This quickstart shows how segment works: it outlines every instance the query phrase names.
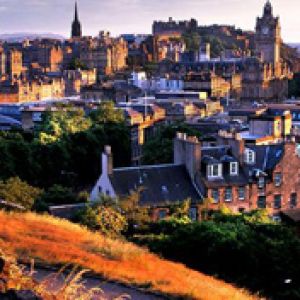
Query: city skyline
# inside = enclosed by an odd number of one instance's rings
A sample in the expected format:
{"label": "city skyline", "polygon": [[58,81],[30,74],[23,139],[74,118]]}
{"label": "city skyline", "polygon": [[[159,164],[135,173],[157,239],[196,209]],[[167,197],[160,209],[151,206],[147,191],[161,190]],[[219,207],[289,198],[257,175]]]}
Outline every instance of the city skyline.
{"label": "city skyline", "polygon": [[[179,0],[167,0],[163,2],[156,0],[149,2],[142,0],[111,0],[107,3],[94,0],[78,0],[79,15],[83,28],[83,35],[96,35],[101,30],[109,31],[114,35],[125,33],[151,33],[153,20],[167,20],[169,16],[179,20],[193,18],[197,19],[200,25],[221,24],[233,25],[244,30],[254,30],[256,17],[261,15],[265,0],[252,0],[250,4],[240,0],[188,0],[183,3]],[[9,33],[23,32],[40,33],[49,32],[69,37],[70,33],[70,26],[74,13],[74,0],[66,0],[62,3],[58,0],[26,0],[26,4],[19,0],[0,0],[0,34]],[[282,27],[282,34],[285,42],[300,42],[298,31],[300,25],[297,10],[292,8],[297,6],[298,0],[273,0],[274,14],[280,16]],[[49,17],[49,11],[54,17]],[[290,2],[287,9],[286,2]],[[128,20],[132,20],[129,24]]]}

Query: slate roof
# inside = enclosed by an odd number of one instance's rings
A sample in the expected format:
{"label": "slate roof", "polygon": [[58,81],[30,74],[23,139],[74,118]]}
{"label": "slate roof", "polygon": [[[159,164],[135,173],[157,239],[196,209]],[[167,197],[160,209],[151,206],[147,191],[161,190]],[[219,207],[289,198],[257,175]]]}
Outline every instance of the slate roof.
{"label": "slate roof", "polygon": [[7,125],[20,127],[22,126],[21,122],[20,122],[17,120],[8,116],[2,115],[0,115],[0,125]]}
{"label": "slate roof", "polygon": [[209,189],[216,188],[224,187],[241,186],[245,186],[248,184],[248,180],[246,175],[240,169],[240,172],[238,176],[229,176],[231,175],[225,173],[222,178],[215,179],[213,180],[208,180],[202,173],[201,176],[198,172],[196,180],[199,185],[200,183],[201,190],[205,190],[205,188],[211,188]]}
{"label": "slate roof", "polygon": [[245,147],[248,148],[252,150],[256,153],[256,161],[254,165],[248,166],[249,169],[259,169],[266,172],[273,170],[276,166],[281,160],[284,154],[284,145],[282,144],[278,144],[274,145],[268,145],[264,146],[260,145],[249,145]]}
{"label": "slate roof", "polygon": [[[284,145],[282,144],[264,146],[250,145],[245,147],[252,150],[256,153],[255,164],[251,165],[244,164],[239,167],[239,176],[230,176],[225,168],[223,171],[223,177],[210,180],[207,179],[205,169],[202,168],[202,172],[198,173],[196,180],[201,190],[205,190],[207,188],[214,188],[236,186],[244,186],[251,182],[254,174],[253,171],[258,170],[262,171],[264,173],[270,174],[271,172],[281,160],[284,154]],[[227,163],[237,161],[231,154],[230,147],[226,146],[203,148],[202,157],[202,164],[221,163]]]}
{"label": "slate roof", "polygon": [[199,201],[200,197],[192,183],[190,178],[184,166],[180,165],[160,165],[156,166],[145,166],[133,168],[114,169],[113,175],[109,176],[115,192],[119,195],[124,196],[140,187],[144,190],[141,193],[140,204],[145,205],[158,206],[165,203],[182,201],[190,197],[193,202]]}
{"label": "slate roof", "polygon": [[212,157],[217,160],[220,161],[224,156],[229,154],[230,148],[229,146],[215,146],[217,147],[212,147],[202,148],[202,157]]}

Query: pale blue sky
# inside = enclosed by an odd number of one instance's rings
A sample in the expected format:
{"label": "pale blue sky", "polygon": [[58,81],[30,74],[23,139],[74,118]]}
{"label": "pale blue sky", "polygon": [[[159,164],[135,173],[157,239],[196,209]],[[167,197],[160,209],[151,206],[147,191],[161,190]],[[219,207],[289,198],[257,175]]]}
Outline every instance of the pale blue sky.
{"label": "pale blue sky", "polygon": [[[95,35],[101,30],[109,30],[115,35],[122,33],[151,33],[152,20],[166,20],[170,15],[176,19],[185,19],[196,18],[200,24],[233,24],[243,29],[254,29],[256,17],[262,14],[262,10],[265,0],[105,0],[78,0],[80,16],[83,26],[83,34],[88,35]],[[47,32],[58,33],[69,37],[70,27],[73,16],[74,0],[0,0],[0,33],[25,32]],[[300,42],[300,0],[272,0],[275,15],[280,15],[282,25],[283,37],[286,42]]]}

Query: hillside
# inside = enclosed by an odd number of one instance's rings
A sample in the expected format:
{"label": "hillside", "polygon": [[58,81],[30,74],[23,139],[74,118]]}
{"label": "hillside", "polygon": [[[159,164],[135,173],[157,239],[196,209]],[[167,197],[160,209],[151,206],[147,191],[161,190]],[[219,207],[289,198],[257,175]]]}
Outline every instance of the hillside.
{"label": "hillside", "polygon": [[161,259],[157,256],[150,253],[146,250],[129,243],[118,240],[113,240],[91,232],[86,229],[66,221],[57,219],[47,216],[36,215],[31,213],[21,214],[0,212],[0,248],[7,253],[12,253],[22,260],[29,260],[30,258],[50,264],[74,264],[93,271],[106,279],[162,293],[171,296],[187,299],[212,299],[216,300],[235,299],[256,299],[231,285],[194,271],[190,270],[184,266]]}

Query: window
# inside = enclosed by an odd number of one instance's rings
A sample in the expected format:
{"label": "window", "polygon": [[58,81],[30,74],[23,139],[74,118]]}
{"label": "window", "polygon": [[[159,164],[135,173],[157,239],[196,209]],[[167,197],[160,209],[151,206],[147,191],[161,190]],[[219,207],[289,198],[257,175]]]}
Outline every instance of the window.
{"label": "window", "polygon": [[214,203],[218,203],[219,201],[219,190],[217,189],[213,189],[212,192],[212,196]]}
{"label": "window", "polygon": [[227,202],[231,202],[232,200],[232,188],[226,188],[225,193],[225,201]]}
{"label": "window", "polygon": [[189,218],[193,221],[197,221],[197,214],[198,216],[197,212],[197,208],[193,207],[191,207],[189,211]]}
{"label": "window", "polygon": [[166,210],[159,210],[158,216],[159,218],[159,220],[161,220],[165,218],[166,218],[167,214]]}
{"label": "window", "polygon": [[245,188],[243,187],[239,187],[238,190],[238,196],[239,200],[245,200]]}
{"label": "window", "polygon": [[280,209],[282,204],[282,199],[281,195],[275,195],[274,200],[274,208],[276,209]]}
{"label": "window", "polygon": [[280,187],[282,183],[282,175],[281,173],[277,173],[274,175],[274,179],[275,185],[276,187]]}
{"label": "window", "polygon": [[106,195],[109,196],[110,196],[110,191],[108,190],[106,190]]}
{"label": "window", "polygon": [[272,217],[273,221],[277,223],[280,223],[281,221],[281,217],[278,215],[276,215]]}
{"label": "window", "polygon": [[214,164],[212,165],[208,165],[208,178],[217,178],[222,177],[222,165],[220,164]]}
{"label": "window", "polygon": [[100,185],[98,189],[100,194],[102,194],[102,187]]}
{"label": "window", "polygon": [[238,175],[238,163],[236,162],[231,162],[230,165],[230,175],[233,176]]}
{"label": "window", "polygon": [[263,177],[259,177],[258,184],[258,188],[263,189],[265,186],[265,178]]}
{"label": "window", "polygon": [[248,164],[254,164],[255,162],[255,152],[253,150],[247,149],[246,148],[245,155],[245,162]]}
{"label": "window", "polygon": [[265,196],[261,196],[258,198],[257,207],[260,209],[265,209],[266,207],[266,198]]}
{"label": "window", "polygon": [[297,207],[297,195],[296,193],[292,193],[290,197],[290,207],[293,208]]}

